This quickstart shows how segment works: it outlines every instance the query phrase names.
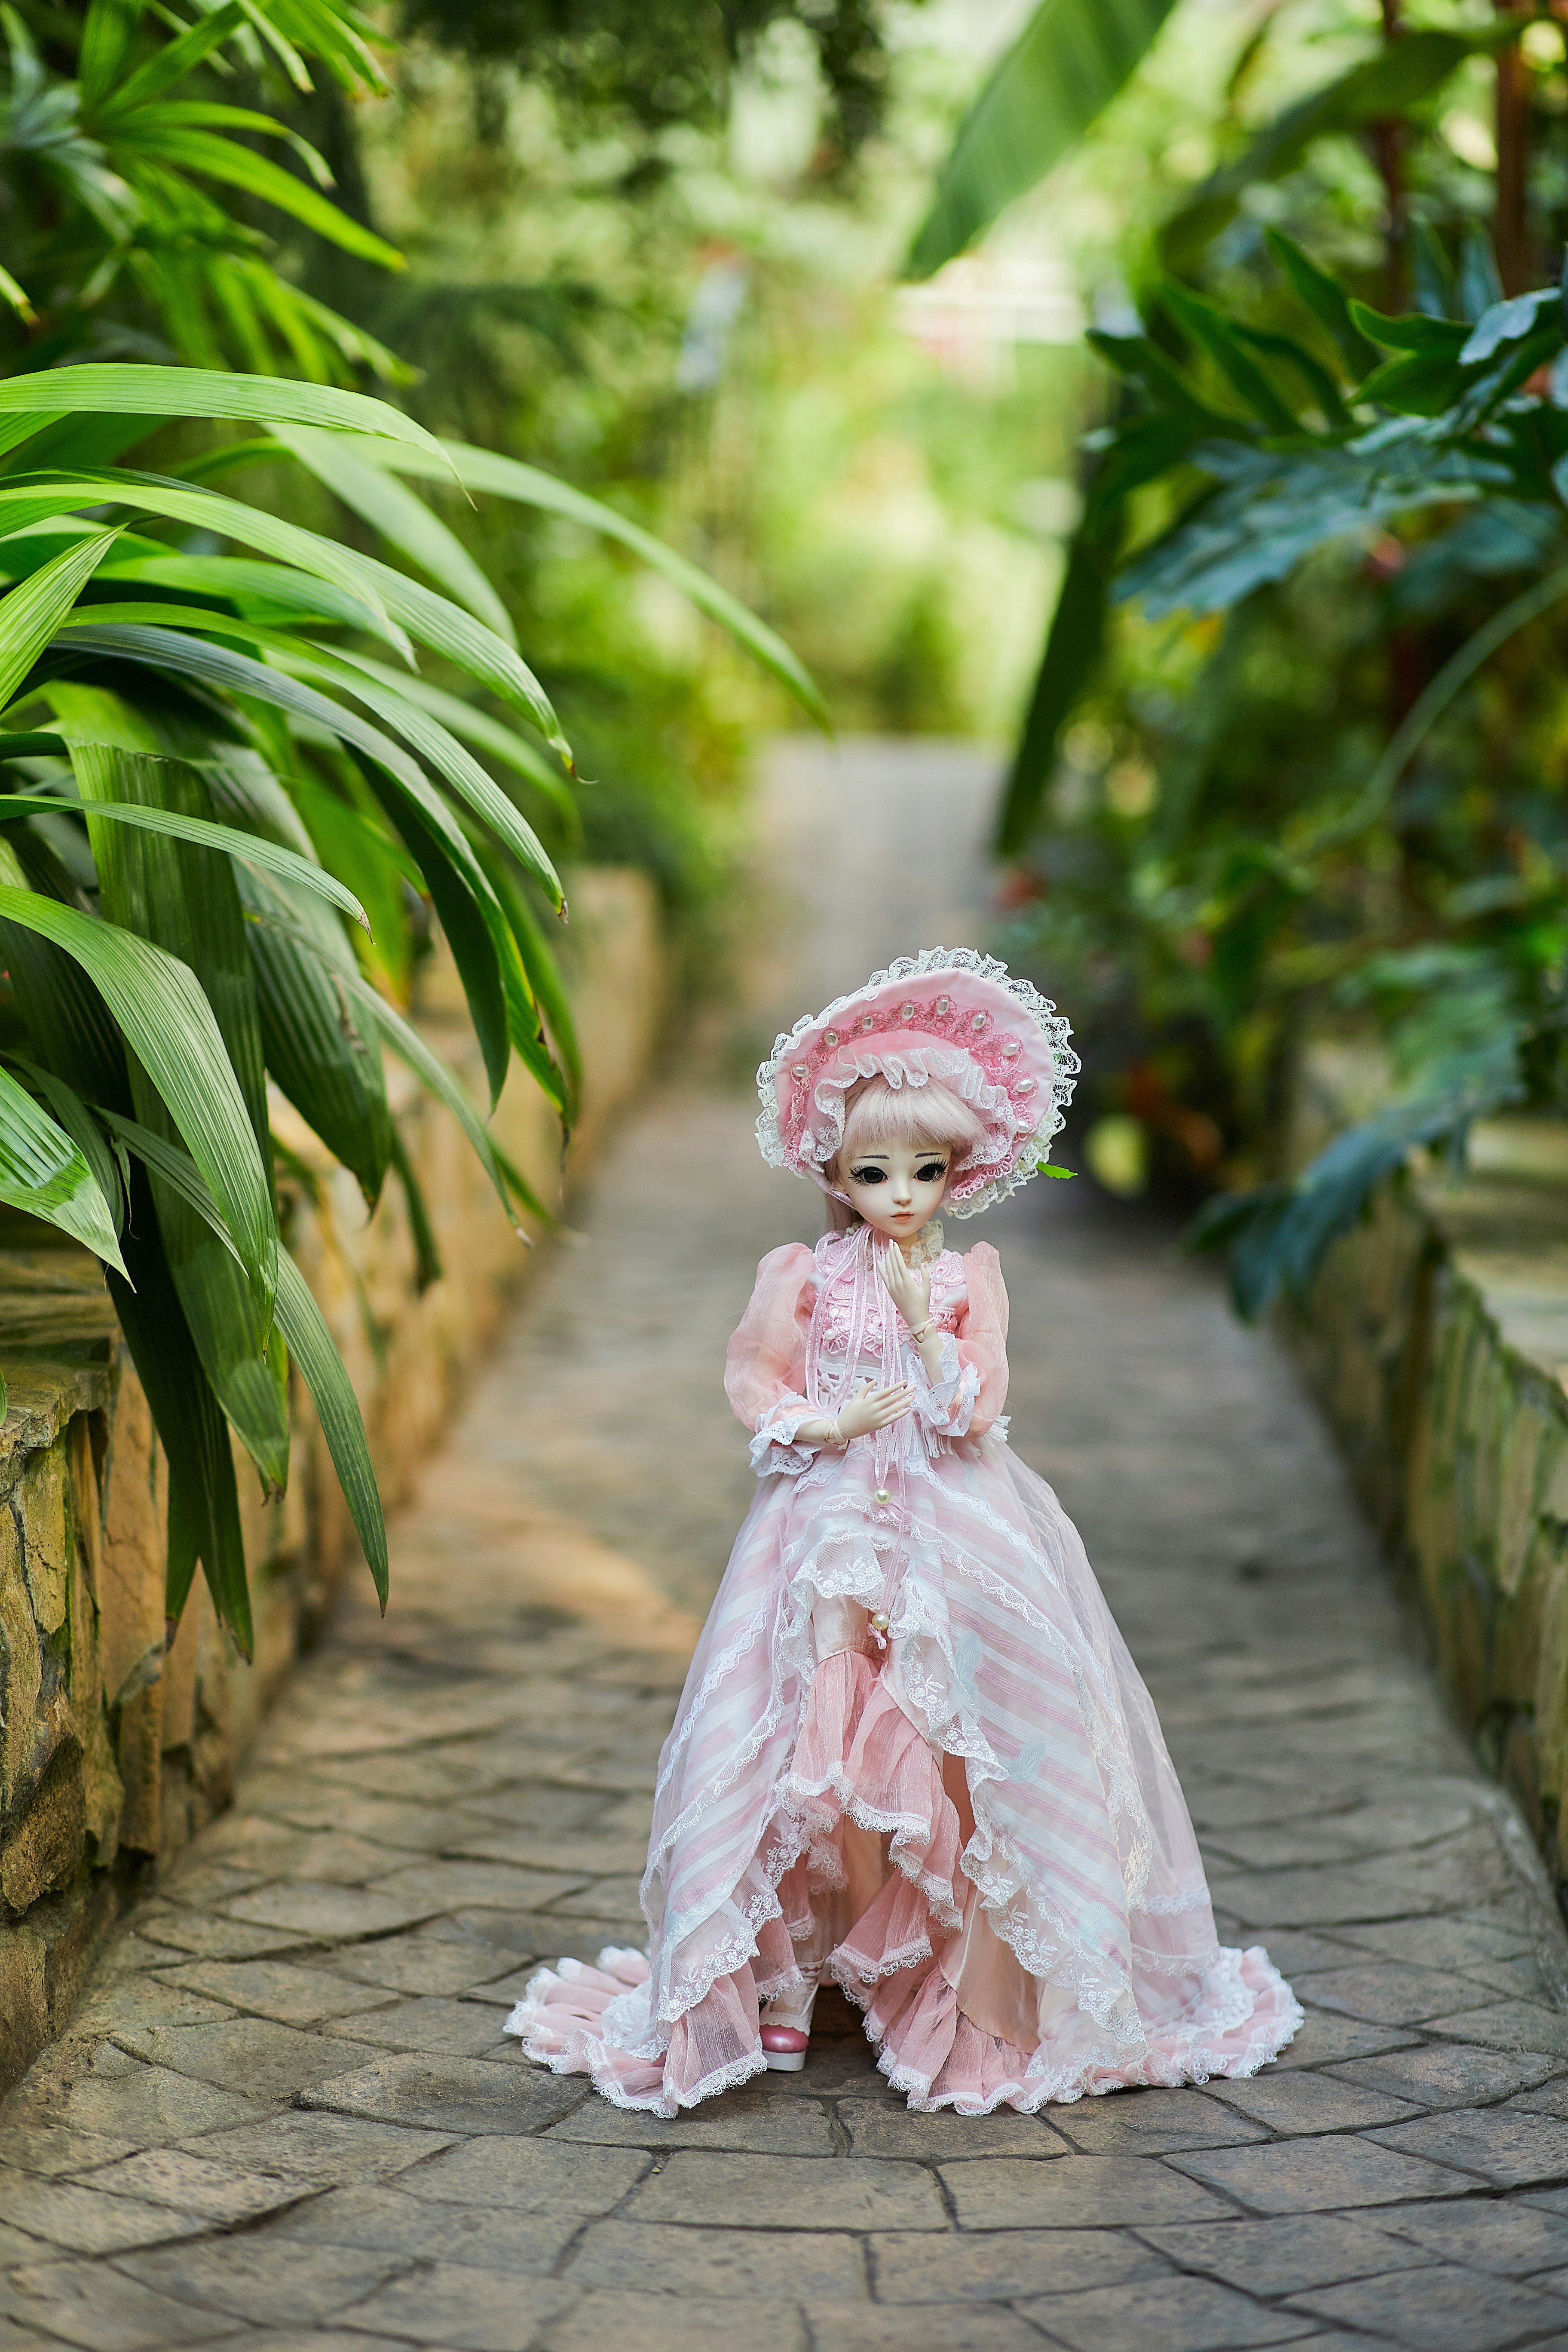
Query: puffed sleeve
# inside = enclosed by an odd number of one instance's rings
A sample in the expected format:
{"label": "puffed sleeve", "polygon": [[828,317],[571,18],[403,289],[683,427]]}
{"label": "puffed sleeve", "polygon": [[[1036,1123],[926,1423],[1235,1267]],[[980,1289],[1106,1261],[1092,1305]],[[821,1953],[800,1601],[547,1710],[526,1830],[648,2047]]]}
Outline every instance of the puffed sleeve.
{"label": "puffed sleeve", "polygon": [[934,1382],[927,1379],[918,1351],[913,1354],[917,1415],[931,1436],[976,1439],[984,1435],[1002,1415],[1009,1379],[1005,1346],[1008,1320],[1008,1304],[998,1254],[990,1244],[979,1244],[964,1258],[966,1305],[960,1315],[957,1334],[942,1336],[940,1376]]}
{"label": "puffed sleeve", "polygon": [[816,1448],[795,1441],[798,1425],[815,1414],[804,1393],[807,1337],[814,1303],[815,1255],[802,1244],[789,1244],[771,1252],[760,1262],[753,1295],[726,1352],[725,1391],[735,1415],[753,1433],[750,1457],[758,1475],[797,1474],[809,1466]]}

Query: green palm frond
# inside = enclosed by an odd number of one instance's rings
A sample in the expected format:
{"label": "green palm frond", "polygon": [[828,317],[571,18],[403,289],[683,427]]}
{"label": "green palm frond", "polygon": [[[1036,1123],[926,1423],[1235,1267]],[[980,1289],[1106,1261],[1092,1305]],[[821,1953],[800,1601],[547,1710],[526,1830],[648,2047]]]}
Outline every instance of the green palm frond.
{"label": "green palm frond", "polygon": [[[275,270],[268,232],[232,212],[234,195],[266,220],[294,223],[360,259],[392,271],[403,267],[397,250],[331,200],[330,170],[307,142],[267,112],[223,102],[221,75],[234,65],[308,91],[315,69],[354,96],[385,88],[374,51],[381,39],[364,16],[337,0],[226,0],[189,24],[133,0],[90,0],[82,26],[79,75],[72,80],[49,70],[28,27],[26,7],[0,6],[5,69],[0,93],[0,182],[9,179],[11,240],[3,294],[27,337],[16,354],[23,364],[44,365],[95,349],[126,354],[139,347],[132,310],[149,304],[171,354],[187,363],[297,373],[321,383],[351,383],[363,372],[406,382],[411,372],[389,352]],[[263,151],[263,143],[283,147],[289,163]]]}

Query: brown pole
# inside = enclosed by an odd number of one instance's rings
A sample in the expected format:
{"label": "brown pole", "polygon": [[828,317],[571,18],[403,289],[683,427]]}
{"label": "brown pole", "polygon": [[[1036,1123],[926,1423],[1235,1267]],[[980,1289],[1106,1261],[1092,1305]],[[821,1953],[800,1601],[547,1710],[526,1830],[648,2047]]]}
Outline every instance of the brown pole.
{"label": "brown pole", "polygon": [[[1403,311],[1406,299],[1407,219],[1402,152],[1402,125],[1392,118],[1373,122],[1371,132],[1374,161],[1384,187],[1386,249],[1384,304],[1391,315]],[[1381,0],[1384,43],[1390,44],[1401,35],[1401,0]]]}
{"label": "brown pole", "polygon": [[[1516,41],[1498,56],[1496,126],[1497,168],[1494,243],[1500,277],[1506,296],[1527,290],[1531,275],[1527,229],[1525,177],[1528,149],[1528,69]],[[1518,13],[1510,0],[1494,0],[1498,13],[1505,16]]]}

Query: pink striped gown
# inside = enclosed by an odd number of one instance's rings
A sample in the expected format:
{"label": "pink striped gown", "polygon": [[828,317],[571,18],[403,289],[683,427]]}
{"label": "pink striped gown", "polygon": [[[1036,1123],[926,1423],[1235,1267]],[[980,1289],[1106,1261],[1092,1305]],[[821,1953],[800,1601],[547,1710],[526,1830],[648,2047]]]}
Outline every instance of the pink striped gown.
{"label": "pink striped gown", "polygon": [[[973,2113],[1257,2072],[1290,2041],[1302,2012],[1265,1951],[1219,1947],[1196,1842],[1152,1702],[1110,1616],[1077,1532],[1047,1486],[1005,1443],[1007,1301],[994,1249],[943,1250],[929,1265],[942,1373],[934,1384],[880,1286],[863,1230],[770,1253],[728,1355],[726,1392],[750,1430],[759,1486],[698,1647],[660,1765],[643,1901],[649,1947],[540,1971],[507,2023],[532,2058],[560,2071],[584,2071],[615,2104],[670,2116],[760,2071],[759,2001],[823,1976],[859,2004],[881,2068],[914,2109]],[[802,1444],[795,1431],[867,1378],[913,1380],[916,1409],[889,1431],[837,1448]]]}

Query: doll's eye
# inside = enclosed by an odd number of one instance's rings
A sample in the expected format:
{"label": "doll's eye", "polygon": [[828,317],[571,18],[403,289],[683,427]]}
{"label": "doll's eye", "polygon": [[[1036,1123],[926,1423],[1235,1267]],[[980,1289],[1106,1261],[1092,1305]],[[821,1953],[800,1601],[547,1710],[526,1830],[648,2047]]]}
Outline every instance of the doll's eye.
{"label": "doll's eye", "polygon": [[875,1166],[868,1167],[852,1171],[854,1181],[865,1185],[869,1185],[882,1182],[887,1181],[885,1170]]}
{"label": "doll's eye", "polygon": [[940,1181],[946,1171],[945,1163],[939,1160],[921,1165],[916,1171],[918,1181],[922,1183],[931,1183]]}

